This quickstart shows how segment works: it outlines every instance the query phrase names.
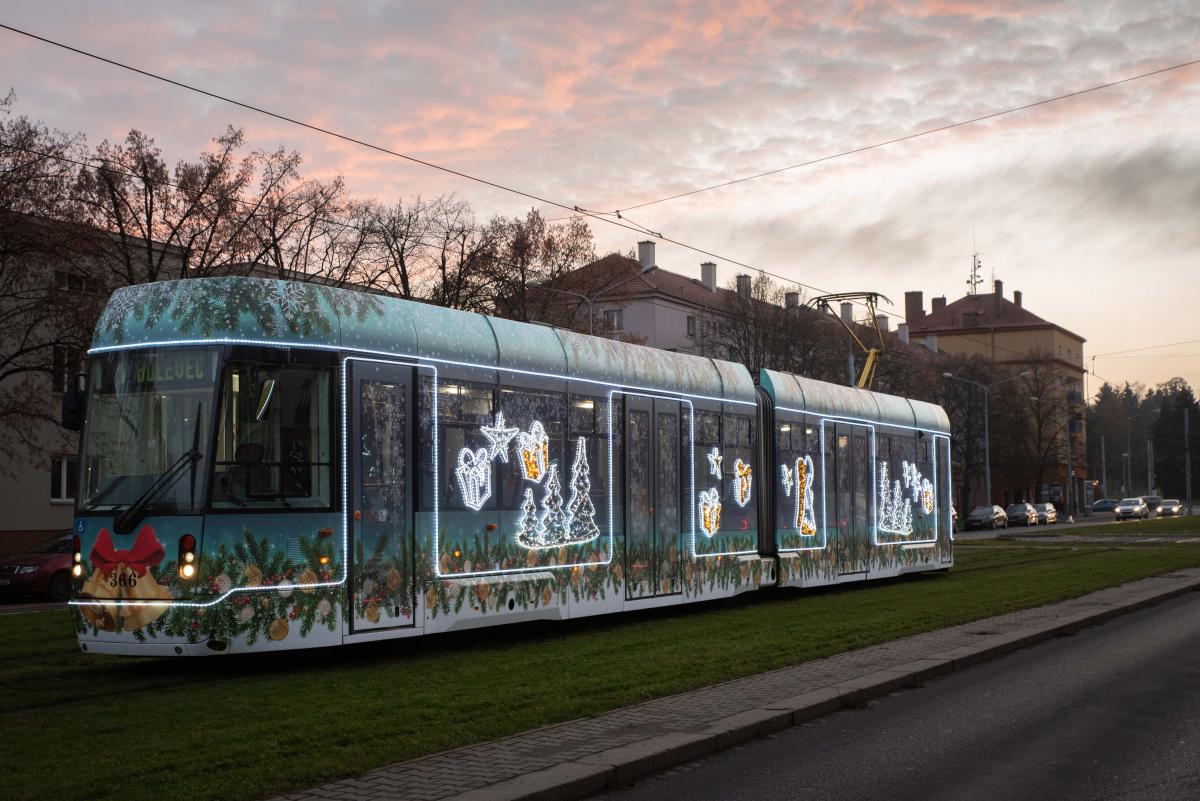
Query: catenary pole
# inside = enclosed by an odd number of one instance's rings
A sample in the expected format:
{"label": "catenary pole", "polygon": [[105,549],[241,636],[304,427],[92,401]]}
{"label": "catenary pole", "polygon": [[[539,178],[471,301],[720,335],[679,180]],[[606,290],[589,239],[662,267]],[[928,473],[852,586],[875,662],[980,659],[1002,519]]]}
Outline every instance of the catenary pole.
{"label": "catenary pole", "polygon": [[1108,498],[1107,470],[1106,463],[1106,448],[1104,435],[1101,435],[1101,457],[1102,493],[1102,497]]}
{"label": "catenary pole", "polygon": [[1193,493],[1192,487],[1190,441],[1189,426],[1190,409],[1185,407],[1183,412],[1184,416],[1183,422],[1184,440],[1184,470],[1188,515],[1192,515]]}

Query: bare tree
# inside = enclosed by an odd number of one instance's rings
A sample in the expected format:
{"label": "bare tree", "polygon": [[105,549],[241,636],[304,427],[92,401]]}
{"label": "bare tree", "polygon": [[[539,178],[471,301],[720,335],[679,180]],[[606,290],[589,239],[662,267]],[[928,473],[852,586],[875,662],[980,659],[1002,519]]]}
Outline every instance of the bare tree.
{"label": "bare tree", "polygon": [[1032,350],[1021,364],[1031,374],[1014,382],[1011,390],[996,394],[991,400],[997,425],[993,430],[1001,434],[992,438],[999,447],[995,449],[1002,469],[1008,477],[1010,486],[1025,488],[1025,500],[1040,500],[1041,490],[1057,467],[1065,463],[1066,432],[1068,411],[1066,395],[1061,373],[1048,354]]}

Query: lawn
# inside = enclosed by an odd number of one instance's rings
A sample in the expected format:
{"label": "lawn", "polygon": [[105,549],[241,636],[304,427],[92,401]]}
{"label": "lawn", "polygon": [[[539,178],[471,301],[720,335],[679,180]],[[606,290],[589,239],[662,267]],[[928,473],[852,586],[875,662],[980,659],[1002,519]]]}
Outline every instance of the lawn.
{"label": "lawn", "polygon": [[1137,520],[1121,521],[1114,524],[1110,521],[1094,525],[1087,525],[1056,531],[1054,526],[1013,532],[1016,536],[1022,533],[1052,534],[1059,533],[1064,535],[1077,536],[1111,535],[1118,536],[1145,535],[1200,535],[1200,516],[1182,516],[1165,518],[1150,518],[1146,520]]}
{"label": "lawn", "polygon": [[594,621],[532,625],[364,646],[248,657],[183,660],[106,657],[79,653],[67,615],[57,612],[0,617],[4,654],[0,669],[0,723],[7,734],[4,787],[8,799],[255,799],[305,787],[400,760],[603,711],[643,700],[974,619],[1073,597],[1121,582],[1200,564],[1200,543],[1121,546],[983,542],[959,544],[952,572],[823,591],[779,591],[743,600]]}

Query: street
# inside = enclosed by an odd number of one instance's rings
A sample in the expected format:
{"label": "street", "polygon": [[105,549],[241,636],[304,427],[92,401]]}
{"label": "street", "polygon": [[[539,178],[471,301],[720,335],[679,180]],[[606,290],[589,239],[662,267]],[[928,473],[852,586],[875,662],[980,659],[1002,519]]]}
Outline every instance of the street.
{"label": "street", "polygon": [[943,678],[921,688],[901,691],[859,710],[842,712],[651,778],[629,788],[597,797],[610,801],[768,799],[885,799],[891,801],[950,799],[1157,799],[1196,799],[1200,791],[1200,594],[1192,594]]}

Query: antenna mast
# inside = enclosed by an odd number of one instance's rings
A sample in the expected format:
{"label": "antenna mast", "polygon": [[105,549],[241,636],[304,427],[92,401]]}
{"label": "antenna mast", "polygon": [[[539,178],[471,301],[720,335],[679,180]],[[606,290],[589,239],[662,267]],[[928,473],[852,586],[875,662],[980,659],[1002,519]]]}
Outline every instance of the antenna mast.
{"label": "antenna mast", "polygon": [[974,251],[970,276],[966,283],[968,287],[968,294],[972,295],[977,294],[977,288],[983,281],[979,274],[982,266],[979,253]]}

